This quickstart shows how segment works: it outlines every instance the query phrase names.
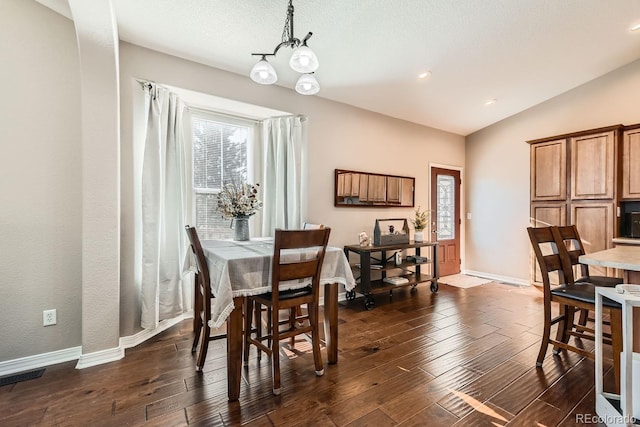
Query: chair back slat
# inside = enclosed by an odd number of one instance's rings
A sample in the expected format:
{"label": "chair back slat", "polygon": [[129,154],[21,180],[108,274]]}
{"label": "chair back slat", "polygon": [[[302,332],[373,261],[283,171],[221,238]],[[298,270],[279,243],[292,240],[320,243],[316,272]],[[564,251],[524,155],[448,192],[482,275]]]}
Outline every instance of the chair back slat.
{"label": "chair back slat", "polygon": [[284,281],[302,279],[312,278],[315,274],[318,269],[318,260],[310,260],[312,261],[299,262],[287,264],[280,264],[279,273],[279,280]]}
{"label": "chair back slat", "polygon": [[[302,279],[311,277],[312,281],[311,285],[316,295],[318,289],[321,270],[331,229],[329,228],[305,230],[284,230],[278,229],[275,231],[274,246],[274,253],[272,267],[272,294],[274,298],[277,298],[280,282],[288,280]],[[290,260],[283,251],[294,249],[307,249],[314,248],[313,250],[305,251],[303,256],[298,260]]]}

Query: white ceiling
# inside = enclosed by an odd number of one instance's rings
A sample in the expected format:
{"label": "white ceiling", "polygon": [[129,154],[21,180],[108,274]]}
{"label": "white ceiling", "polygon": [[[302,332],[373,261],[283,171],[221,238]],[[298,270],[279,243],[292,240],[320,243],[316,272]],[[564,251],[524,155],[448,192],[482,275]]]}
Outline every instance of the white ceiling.
{"label": "white ceiling", "polygon": [[[320,68],[315,74],[321,86],[319,96],[398,118],[460,134],[466,135],[551,98],[640,58],[640,31],[630,32],[629,28],[640,21],[640,0],[294,0],[295,36],[301,39],[310,31],[314,33],[308,44],[320,58]],[[281,40],[288,0],[113,0],[121,40],[247,76],[256,59],[251,52],[271,52]],[[290,49],[284,47],[272,61],[279,75],[278,85],[292,88],[298,75],[287,67]],[[426,69],[433,74],[422,82],[416,76]],[[489,98],[498,100],[491,106],[484,105]],[[263,89],[256,83],[256,92]],[[52,0],[38,0],[45,4]]]}

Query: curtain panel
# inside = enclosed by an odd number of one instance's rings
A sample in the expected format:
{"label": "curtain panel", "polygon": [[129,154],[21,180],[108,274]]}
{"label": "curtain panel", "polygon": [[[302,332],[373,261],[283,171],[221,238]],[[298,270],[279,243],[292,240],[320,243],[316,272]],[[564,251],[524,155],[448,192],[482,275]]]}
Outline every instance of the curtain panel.
{"label": "curtain panel", "polygon": [[303,149],[305,142],[307,121],[305,117],[295,116],[287,116],[268,119],[263,122],[263,153],[264,157],[263,180],[263,192],[264,206],[262,214],[262,231],[264,236],[274,236],[275,228],[288,229],[300,229],[302,225],[302,163]]}
{"label": "curtain panel", "polygon": [[183,104],[176,94],[154,84],[145,84],[149,92],[145,99],[147,112],[146,117],[146,134],[143,158],[141,199],[142,207],[142,237],[141,300],[141,326],[146,329],[155,329],[160,321],[178,316],[188,309],[185,303],[190,298],[182,281],[182,270],[187,248],[184,232],[184,225],[188,222],[186,217],[187,207],[187,185],[185,151],[183,132],[183,116],[185,109]]}

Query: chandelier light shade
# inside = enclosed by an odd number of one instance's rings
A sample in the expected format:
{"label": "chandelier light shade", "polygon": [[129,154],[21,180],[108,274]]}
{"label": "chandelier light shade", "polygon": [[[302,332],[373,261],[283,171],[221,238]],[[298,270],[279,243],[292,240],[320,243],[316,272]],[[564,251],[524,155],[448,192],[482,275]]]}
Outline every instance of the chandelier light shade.
{"label": "chandelier light shade", "polygon": [[305,44],[295,49],[292,54],[290,59],[289,64],[293,70],[303,74],[315,72],[318,68],[319,64],[317,57],[313,51]]}
{"label": "chandelier light shade", "polygon": [[275,69],[264,57],[252,67],[250,74],[251,79],[255,82],[261,84],[267,85],[276,83],[278,78]]}
{"label": "chandelier light shade", "polygon": [[319,92],[320,88],[319,84],[315,78],[313,74],[303,74],[298,80],[296,84],[295,89],[299,94],[306,95],[313,95]]}
{"label": "chandelier light shade", "polygon": [[261,58],[252,68],[250,74],[251,79],[257,83],[266,85],[275,83],[278,79],[277,74],[274,68],[266,59],[267,56],[275,56],[280,49],[285,46],[292,48],[293,51],[289,61],[289,65],[293,70],[302,74],[295,86],[296,91],[301,94],[308,95],[317,94],[321,87],[313,74],[319,67],[319,61],[312,49],[307,46],[307,42],[311,37],[313,33],[309,32],[303,40],[294,37],[293,27],[294,27],[293,17],[294,13],[293,0],[289,0],[286,18],[281,41],[276,47],[272,53],[252,53],[253,56],[260,56]]}

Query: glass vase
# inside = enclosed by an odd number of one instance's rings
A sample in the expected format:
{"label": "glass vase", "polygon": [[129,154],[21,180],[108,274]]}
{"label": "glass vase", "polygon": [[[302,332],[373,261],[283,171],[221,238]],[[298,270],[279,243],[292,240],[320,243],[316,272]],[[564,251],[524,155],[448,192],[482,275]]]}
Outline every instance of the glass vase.
{"label": "glass vase", "polygon": [[249,225],[249,216],[243,216],[234,218],[234,241],[246,241],[250,240]]}

